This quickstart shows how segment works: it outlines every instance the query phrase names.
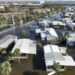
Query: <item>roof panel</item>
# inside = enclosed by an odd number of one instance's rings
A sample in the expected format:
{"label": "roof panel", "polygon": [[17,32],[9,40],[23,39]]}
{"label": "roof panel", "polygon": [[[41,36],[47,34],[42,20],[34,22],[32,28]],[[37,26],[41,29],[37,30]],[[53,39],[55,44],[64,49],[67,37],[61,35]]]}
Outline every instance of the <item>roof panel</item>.
{"label": "roof panel", "polygon": [[60,61],[65,60],[61,53],[53,53],[54,55],[55,60],[62,60]]}
{"label": "roof panel", "polygon": [[54,52],[59,53],[60,53],[59,48],[57,45],[50,45],[54,54]]}
{"label": "roof panel", "polygon": [[48,60],[46,61],[50,60],[54,60],[53,54],[52,53],[48,53],[46,54],[45,55],[45,60]]}
{"label": "roof panel", "polygon": [[17,37],[12,35],[7,35],[3,37],[0,41],[0,48],[6,48],[13,42],[14,42]]}
{"label": "roof panel", "polygon": [[15,45],[12,51],[12,54],[16,48],[19,48],[21,52],[21,53],[32,54],[36,54],[36,43],[33,43],[35,42],[29,39],[18,39],[18,40]]}
{"label": "roof panel", "polygon": [[[59,65],[66,66],[75,66],[75,62],[72,58],[71,56],[63,56],[60,52],[56,52],[55,50],[55,52],[51,52],[51,49],[50,47],[53,45],[50,46],[51,45],[46,45],[44,49],[45,62],[47,68],[47,66],[49,66],[53,65],[54,61],[59,62],[61,64]],[[50,51],[50,52],[48,51],[49,49]],[[46,51],[47,49],[47,53]],[[53,47],[54,47],[55,46],[53,46]],[[55,49],[56,49],[56,48],[55,47]]]}

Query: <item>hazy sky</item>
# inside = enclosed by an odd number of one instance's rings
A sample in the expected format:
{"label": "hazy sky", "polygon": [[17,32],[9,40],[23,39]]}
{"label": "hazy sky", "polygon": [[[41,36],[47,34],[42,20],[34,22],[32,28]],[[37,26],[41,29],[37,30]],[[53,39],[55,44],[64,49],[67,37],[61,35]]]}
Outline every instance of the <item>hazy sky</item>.
{"label": "hazy sky", "polygon": [[[1,1],[46,1],[44,0],[0,0]],[[59,0],[62,1],[75,1],[75,0]],[[60,1],[58,0],[45,0],[48,1]]]}
{"label": "hazy sky", "polygon": [[75,0],[0,0],[1,1],[38,1],[42,2],[47,1],[75,1]]}

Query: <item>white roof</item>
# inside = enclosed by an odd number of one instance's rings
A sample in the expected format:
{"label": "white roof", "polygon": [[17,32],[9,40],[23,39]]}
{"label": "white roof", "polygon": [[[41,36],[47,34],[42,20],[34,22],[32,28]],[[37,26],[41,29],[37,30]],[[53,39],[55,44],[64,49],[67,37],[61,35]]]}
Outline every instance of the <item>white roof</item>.
{"label": "white roof", "polygon": [[[64,59],[61,54],[59,50],[59,47],[56,45],[46,45],[45,47],[44,45],[44,50],[45,54],[44,52],[46,61],[51,60],[60,60],[58,59],[63,60],[64,60]],[[47,49],[47,50],[46,51],[46,49]]]}
{"label": "white roof", "polygon": [[57,45],[51,45],[52,51],[55,52],[60,53],[59,48]]}
{"label": "white roof", "polygon": [[43,31],[41,31],[41,38],[42,38],[48,37],[49,39],[49,35],[50,36],[58,38],[58,36],[54,29],[52,28],[45,28],[45,30]]}
{"label": "white roof", "polygon": [[72,22],[72,19],[70,18],[63,18],[64,21],[68,22]]}
{"label": "white roof", "polygon": [[4,9],[4,5],[3,7],[1,4],[0,9]]}
{"label": "white roof", "polygon": [[47,40],[52,41],[56,41],[57,39],[58,38],[48,35],[47,36]]}
{"label": "white roof", "polygon": [[65,16],[69,17],[69,12],[68,14],[66,11]]}
{"label": "white roof", "polygon": [[[75,62],[71,56],[63,56],[65,59],[65,61],[60,61],[60,65],[69,66],[75,66]],[[58,61],[57,60],[57,62],[58,62]]]}
{"label": "white roof", "polygon": [[41,38],[44,38],[48,35],[44,33],[46,32],[44,31],[42,31],[41,34]]}
{"label": "white roof", "polygon": [[67,24],[69,27],[74,28],[75,27],[75,23],[73,22],[68,22]]}
{"label": "white roof", "polygon": [[[60,63],[60,65],[65,66],[75,66],[75,62],[71,56],[63,56],[65,60],[61,61],[60,60],[56,60],[56,62]],[[45,62],[46,64],[46,66],[50,66],[54,64],[54,60],[52,60]]]}
{"label": "white roof", "polygon": [[66,9],[65,12],[65,13],[70,14],[74,14],[74,8],[70,7]]}
{"label": "white roof", "polygon": [[60,48],[60,52],[63,54],[67,54],[66,53],[67,48],[65,47],[58,47]]}
{"label": "white roof", "polygon": [[58,36],[54,29],[52,28],[45,28],[45,30],[48,30],[51,35],[58,37]]}
{"label": "white roof", "polygon": [[44,47],[44,51],[45,53],[49,53],[50,52],[51,54],[52,50],[54,52],[58,52],[59,54],[60,50],[59,52],[59,47],[56,45],[47,45],[45,46]]}
{"label": "white roof", "polygon": [[70,33],[68,38],[66,39],[69,41],[75,41],[75,32],[71,33]]}
{"label": "white roof", "polygon": [[75,63],[71,56],[63,56],[59,50],[59,47],[56,45],[48,45],[44,46],[44,52],[45,62],[46,66],[50,66],[54,64],[54,60],[55,61],[59,63],[61,64],[59,65],[66,66],[75,66]]}
{"label": "white roof", "polygon": [[67,40],[67,42],[74,42],[75,40],[75,38],[73,37],[69,37]]}
{"label": "white roof", "polygon": [[36,43],[33,43],[35,42],[29,39],[18,39],[12,51],[12,54],[16,48],[19,48],[21,52],[21,53],[32,54],[36,54]]}
{"label": "white roof", "polygon": [[51,53],[51,50],[50,45],[46,45],[45,47],[44,45],[44,53]]}
{"label": "white roof", "polygon": [[75,32],[73,32],[68,35],[71,37],[75,37]]}
{"label": "white roof", "polygon": [[36,33],[41,33],[41,29],[36,29]]}
{"label": "white roof", "polygon": [[68,38],[67,39],[67,44],[72,45],[73,45],[73,42],[75,42],[75,33],[70,33]]}
{"label": "white roof", "polygon": [[52,22],[51,21],[47,19],[42,19],[42,21],[39,21],[39,23],[45,25],[45,26],[50,25],[48,24]]}
{"label": "white roof", "polygon": [[68,14],[66,15],[64,16],[68,16],[69,13],[69,17],[71,13],[72,16],[74,13],[75,12],[73,12],[66,12],[65,14]]}
{"label": "white roof", "polygon": [[4,36],[1,40],[0,38],[0,48],[6,48],[13,42],[14,42],[17,37],[12,35],[8,35]]}
{"label": "white roof", "polygon": [[65,26],[66,24],[60,21],[53,21],[52,24],[55,25],[61,25]]}
{"label": "white roof", "polygon": [[41,21],[38,22],[41,23],[46,23],[44,24],[48,23],[48,20],[44,19]]}
{"label": "white roof", "polygon": [[72,21],[72,25],[75,26],[75,23],[73,22]]}

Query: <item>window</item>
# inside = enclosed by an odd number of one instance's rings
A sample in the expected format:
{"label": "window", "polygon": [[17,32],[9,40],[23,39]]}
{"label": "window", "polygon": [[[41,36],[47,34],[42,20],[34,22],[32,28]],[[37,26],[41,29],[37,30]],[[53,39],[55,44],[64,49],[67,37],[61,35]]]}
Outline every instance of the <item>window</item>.
{"label": "window", "polygon": [[59,29],[60,28],[59,25],[55,25],[57,26],[54,26],[54,28]]}
{"label": "window", "polygon": [[53,66],[47,66],[48,69],[53,69]]}
{"label": "window", "polygon": [[61,65],[61,69],[64,69],[66,67],[62,66]]}
{"label": "window", "polygon": [[24,53],[22,53],[21,56],[23,57],[28,56]]}

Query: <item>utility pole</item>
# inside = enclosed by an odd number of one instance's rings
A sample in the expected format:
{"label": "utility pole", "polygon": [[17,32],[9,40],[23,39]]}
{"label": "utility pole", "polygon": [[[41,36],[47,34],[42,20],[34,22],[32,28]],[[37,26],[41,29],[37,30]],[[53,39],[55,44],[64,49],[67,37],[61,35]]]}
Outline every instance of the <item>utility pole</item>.
{"label": "utility pole", "polygon": [[14,26],[15,24],[15,22],[13,14],[12,15],[12,20]]}
{"label": "utility pole", "polygon": [[12,15],[12,19],[14,31],[14,35],[15,33],[15,23],[14,16],[15,15],[11,14]]}

